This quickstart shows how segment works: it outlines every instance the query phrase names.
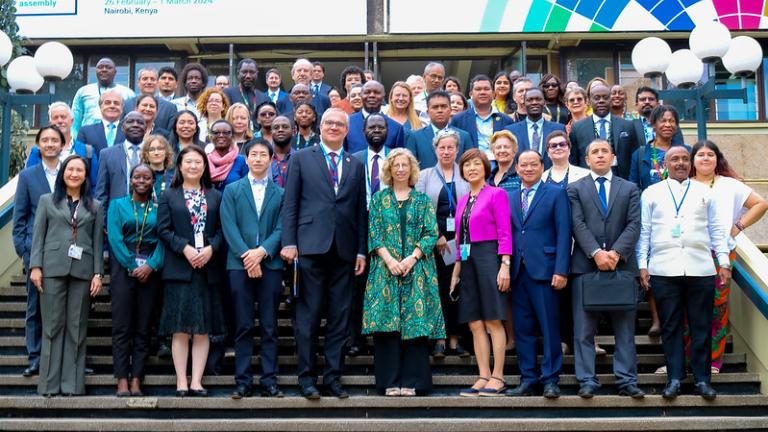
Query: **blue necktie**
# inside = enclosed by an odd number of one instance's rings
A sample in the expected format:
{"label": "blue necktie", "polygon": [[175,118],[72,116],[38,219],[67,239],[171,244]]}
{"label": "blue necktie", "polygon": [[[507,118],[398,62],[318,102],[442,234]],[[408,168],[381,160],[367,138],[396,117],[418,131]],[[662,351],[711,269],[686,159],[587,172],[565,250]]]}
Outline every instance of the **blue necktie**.
{"label": "blue necktie", "polygon": [[607,196],[605,184],[607,180],[606,178],[601,176],[596,179],[599,184],[598,194],[600,199],[602,210],[604,215],[606,215],[608,209]]}
{"label": "blue necktie", "polygon": [[601,139],[607,139],[607,128],[606,123],[607,125],[607,120],[603,118],[599,120],[599,135]]}
{"label": "blue necktie", "polygon": [[256,178],[251,179],[251,184],[254,185],[260,185],[266,187],[268,179],[266,177],[263,179],[254,179]]}
{"label": "blue necktie", "polygon": [[541,154],[542,153],[542,149],[540,147],[541,143],[541,139],[540,135],[538,131],[538,126],[537,122],[532,124],[533,129],[532,138],[531,149],[534,149]]}
{"label": "blue necktie", "polygon": [[275,103],[277,102],[276,97],[276,92],[270,92],[269,94],[269,98],[271,99],[273,103]]}
{"label": "blue necktie", "polygon": [[110,147],[114,145],[114,142],[116,137],[116,133],[115,131],[116,127],[114,123],[109,123],[108,126],[108,131],[106,136],[107,142],[107,146]]}
{"label": "blue necktie", "polygon": [[528,196],[532,189],[530,188],[523,188],[522,190],[521,201],[522,211],[523,217],[525,217],[527,213],[529,205],[528,202]]}

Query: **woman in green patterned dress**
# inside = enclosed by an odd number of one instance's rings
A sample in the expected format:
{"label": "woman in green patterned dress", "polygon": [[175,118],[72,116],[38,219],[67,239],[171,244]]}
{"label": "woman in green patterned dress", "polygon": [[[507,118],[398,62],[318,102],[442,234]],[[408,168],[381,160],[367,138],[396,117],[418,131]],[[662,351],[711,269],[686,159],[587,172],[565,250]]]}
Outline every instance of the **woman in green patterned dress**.
{"label": "woman in green patterned dress", "polygon": [[391,187],[379,191],[372,197],[369,219],[369,251],[372,255],[364,302],[363,333],[374,335],[375,373],[378,391],[388,396],[413,396],[431,391],[431,375],[429,355],[429,339],[445,338],[444,320],[441,309],[433,251],[438,235],[436,216],[429,197],[413,188],[419,177],[419,163],[407,149],[394,149],[389,155],[382,166],[381,181]]}

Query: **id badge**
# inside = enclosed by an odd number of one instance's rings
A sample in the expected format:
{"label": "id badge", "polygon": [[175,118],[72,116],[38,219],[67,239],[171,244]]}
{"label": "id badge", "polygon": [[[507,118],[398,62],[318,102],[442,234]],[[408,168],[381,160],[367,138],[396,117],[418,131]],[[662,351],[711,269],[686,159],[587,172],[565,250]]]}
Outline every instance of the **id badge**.
{"label": "id badge", "polygon": [[71,244],[68,250],[68,257],[69,257],[76,260],[81,260],[83,251],[83,248],[76,245],[77,244]]}
{"label": "id badge", "polygon": [[203,248],[204,246],[204,238],[203,233],[200,232],[195,234],[194,239],[195,244],[195,248],[199,250]]}
{"label": "id badge", "polygon": [[449,232],[455,232],[455,218],[453,217],[448,217],[446,220],[446,231]]}
{"label": "id badge", "polygon": [[681,235],[681,226],[679,222],[677,223],[676,223],[672,229],[671,234],[673,238],[679,238]]}
{"label": "id badge", "polygon": [[467,261],[469,256],[470,256],[470,244],[461,244],[460,247],[460,253],[461,261]]}
{"label": "id badge", "polygon": [[136,255],[135,257],[135,261],[136,267],[140,267],[145,264],[146,264],[148,257],[143,255]]}

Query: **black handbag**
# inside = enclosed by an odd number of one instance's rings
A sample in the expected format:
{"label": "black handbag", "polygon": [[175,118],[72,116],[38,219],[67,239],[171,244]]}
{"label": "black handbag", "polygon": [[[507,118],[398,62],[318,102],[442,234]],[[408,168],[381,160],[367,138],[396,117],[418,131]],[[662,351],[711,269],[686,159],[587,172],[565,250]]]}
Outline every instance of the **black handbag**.
{"label": "black handbag", "polygon": [[639,285],[637,278],[629,272],[617,270],[618,271],[599,271],[582,275],[580,279],[582,291],[582,304],[584,310],[590,312],[613,311],[628,311],[636,308]]}

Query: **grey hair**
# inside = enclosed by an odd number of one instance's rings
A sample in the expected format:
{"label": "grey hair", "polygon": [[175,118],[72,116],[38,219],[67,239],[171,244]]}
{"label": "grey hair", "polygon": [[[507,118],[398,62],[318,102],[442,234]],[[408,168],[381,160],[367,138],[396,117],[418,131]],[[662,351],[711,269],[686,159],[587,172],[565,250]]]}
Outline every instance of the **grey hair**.
{"label": "grey hair", "polygon": [[49,122],[51,119],[51,112],[56,109],[60,108],[64,108],[67,112],[70,117],[74,117],[74,114],[71,108],[67,103],[61,101],[58,101],[51,103],[48,108],[48,110]]}
{"label": "grey hair", "polygon": [[433,67],[437,66],[441,67],[445,72],[445,67],[442,63],[436,62],[430,62],[425,66],[424,70],[424,74],[427,74],[428,70],[432,68]]}

